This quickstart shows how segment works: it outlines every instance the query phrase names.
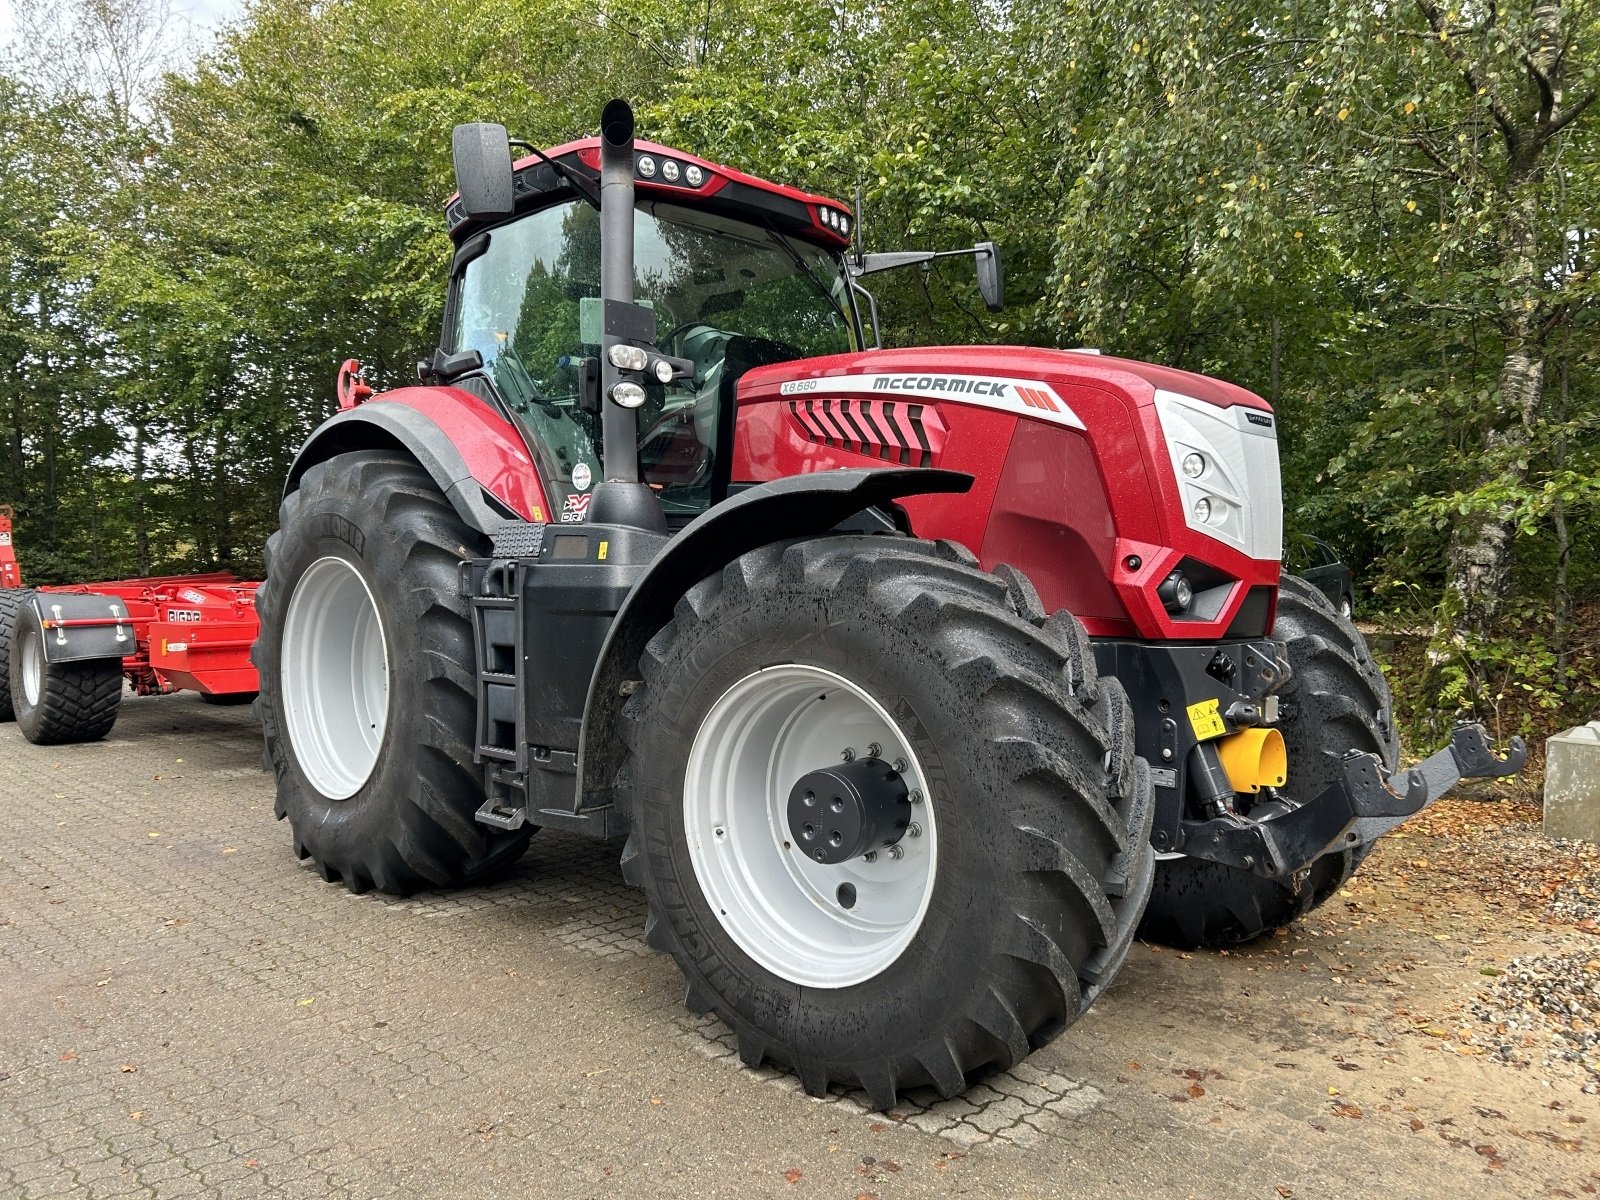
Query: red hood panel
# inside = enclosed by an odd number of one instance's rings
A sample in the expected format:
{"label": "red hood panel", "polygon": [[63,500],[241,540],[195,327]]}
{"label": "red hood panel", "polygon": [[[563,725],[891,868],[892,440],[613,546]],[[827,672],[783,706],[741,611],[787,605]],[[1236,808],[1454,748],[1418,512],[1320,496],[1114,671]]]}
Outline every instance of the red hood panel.
{"label": "red hood panel", "polygon": [[992,373],[999,377],[1026,377],[1073,381],[1086,384],[1103,383],[1132,395],[1141,407],[1152,403],[1155,390],[1168,390],[1222,407],[1243,406],[1270,413],[1270,404],[1247,389],[1214,378],[1159,365],[1093,353],[1020,346],[948,346],[866,351],[804,360],[751,370],[741,386],[758,389],[778,380],[821,378],[855,374],[915,373],[920,375]]}

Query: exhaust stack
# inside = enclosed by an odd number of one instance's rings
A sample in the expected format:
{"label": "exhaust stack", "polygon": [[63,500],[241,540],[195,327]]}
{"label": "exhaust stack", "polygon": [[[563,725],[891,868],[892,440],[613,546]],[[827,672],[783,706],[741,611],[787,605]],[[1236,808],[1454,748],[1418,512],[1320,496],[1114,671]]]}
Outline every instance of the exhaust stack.
{"label": "exhaust stack", "polygon": [[603,480],[596,488],[588,520],[594,523],[621,524],[664,532],[667,524],[654,492],[641,481],[638,459],[640,385],[617,365],[613,352],[617,346],[653,347],[656,334],[654,313],[634,304],[634,116],[630,105],[620,98],[606,103],[601,115],[600,195],[602,336],[601,357]]}

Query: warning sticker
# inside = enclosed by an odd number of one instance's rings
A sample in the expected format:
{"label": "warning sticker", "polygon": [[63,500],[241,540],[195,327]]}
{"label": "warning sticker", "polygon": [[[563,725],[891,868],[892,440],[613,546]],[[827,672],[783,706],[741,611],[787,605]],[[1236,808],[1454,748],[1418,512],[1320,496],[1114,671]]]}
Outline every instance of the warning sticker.
{"label": "warning sticker", "polygon": [[1219,712],[1219,701],[1216,697],[1187,706],[1186,710],[1192,729],[1197,740],[1203,741],[1226,734],[1226,726]]}

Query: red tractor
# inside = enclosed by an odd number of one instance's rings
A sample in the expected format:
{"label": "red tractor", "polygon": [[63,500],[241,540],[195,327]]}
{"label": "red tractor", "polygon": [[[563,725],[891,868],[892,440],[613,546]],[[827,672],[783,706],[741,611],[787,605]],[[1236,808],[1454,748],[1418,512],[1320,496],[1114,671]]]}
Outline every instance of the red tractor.
{"label": "red tractor", "polygon": [[[787,1065],[813,1094],[850,1085],[885,1107],[912,1085],[958,1093],[976,1074],[1017,1061],[1077,1019],[1114,976],[1135,935],[1190,946],[1246,940],[1291,921],[1334,893],[1379,836],[1465,776],[1513,771],[1470,725],[1448,749],[1401,775],[1388,690],[1358,631],[1302,580],[1280,576],[1281,506],[1273,411],[1252,393],[1204,376],[1090,353],[1019,347],[879,348],[867,275],[944,255],[859,253],[848,207],[635,138],[631,109],[613,100],[593,137],[513,161],[502,126],[458,126],[448,226],[455,245],[441,343],[413,386],[375,395],[345,372],[341,411],[314,432],[291,471],[260,594],[260,706],[281,816],[326,880],[392,892],[469,883],[516,859],[539,826],[623,840],[622,869],[648,895],[647,941],[677,959],[692,1009],[715,1012],[736,1031],[744,1062]],[[999,255],[989,243],[973,249],[986,302],[1000,304]]]}
{"label": "red tractor", "polygon": [[256,671],[247,657],[259,628],[253,599],[257,583],[241,581],[229,572],[24,587],[13,544],[12,509],[0,505],[0,723],[15,720],[28,741],[48,745],[94,741],[107,735],[117,719],[125,681],[137,695],[161,695],[193,689],[208,703],[245,703],[256,697]]}

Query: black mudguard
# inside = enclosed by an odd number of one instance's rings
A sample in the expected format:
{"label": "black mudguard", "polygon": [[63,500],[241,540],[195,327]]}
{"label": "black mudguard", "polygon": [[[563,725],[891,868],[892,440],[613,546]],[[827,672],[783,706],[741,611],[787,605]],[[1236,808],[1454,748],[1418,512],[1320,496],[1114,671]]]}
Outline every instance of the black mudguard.
{"label": "black mudguard", "polygon": [[38,592],[29,598],[44,631],[42,650],[45,661],[52,664],[105,659],[121,659],[133,653],[136,647],[135,628],[121,597],[97,594]]}
{"label": "black mudguard", "polygon": [[974,478],[962,473],[930,468],[849,469],[795,475],[748,488],[707,511],[676,535],[633,588],[611,626],[589,684],[578,758],[580,808],[608,805],[623,751],[616,727],[626,695],[625,686],[638,679],[638,662],[650,638],[668,623],[679,598],[694,584],[760,545],[826,533],[859,512],[908,496],[933,493],[963,493],[970,489]]}

